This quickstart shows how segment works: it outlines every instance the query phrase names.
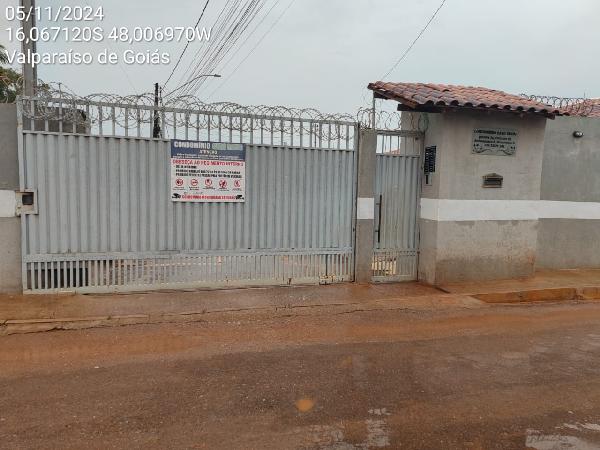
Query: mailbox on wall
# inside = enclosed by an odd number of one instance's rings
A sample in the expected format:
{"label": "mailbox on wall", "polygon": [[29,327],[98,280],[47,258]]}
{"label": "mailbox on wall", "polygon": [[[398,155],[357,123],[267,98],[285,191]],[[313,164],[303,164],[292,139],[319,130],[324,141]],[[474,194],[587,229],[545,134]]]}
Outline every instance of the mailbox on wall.
{"label": "mailbox on wall", "polygon": [[482,187],[487,188],[501,188],[503,185],[503,176],[496,173],[492,173],[483,176],[483,182]]}

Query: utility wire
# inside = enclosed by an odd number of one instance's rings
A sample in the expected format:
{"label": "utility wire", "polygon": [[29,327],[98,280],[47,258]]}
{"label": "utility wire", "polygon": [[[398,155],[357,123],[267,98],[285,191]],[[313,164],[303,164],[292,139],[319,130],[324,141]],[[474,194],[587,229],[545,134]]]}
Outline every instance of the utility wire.
{"label": "utility wire", "polygon": [[[251,22],[255,20],[257,14],[264,7],[262,0],[252,0],[250,2],[236,21],[227,38],[217,50],[210,56],[206,62],[211,73],[215,67],[236,45],[239,39],[246,31]],[[204,80],[201,80],[201,85]]]}
{"label": "utility wire", "polygon": [[217,36],[211,40],[206,48],[199,48],[186,71],[183,80],[186,83],[192,80],[197,74],[208,71],[208,61],[228,39],[232,33],[232,29],[238,20],[240,12],[237,10],[242,10],[242,0],[227,0],[219,13],[217,18],[212,26],[212,34]]}
{"label": "utility wire", "polygon": [[238,27],[244,14],[247,10],[249,3],[253,3],[257,0],[227,0],[215,22],[212,27],[213,32],[217,37],[211,40],[206,48],[199,48],[196,56],[192,59],[184,77],[186,88],[184,94],[185,95],[196,90],[197,83],[191,82],[199,74],[205,72],[207,73],[213,71],[210,67],[212,59],[221,52],[224,48],[229,46],[231,38],[239,32]]}
{"label": "utility wire", "polygon": [[[137,96],[139,95],[136,88],[133,83],[129,75],[122,65],[120,59],[117,64],[119,68],[120,68],[132,89],[134,94]],[[112,51],[116,53],[114,48],[110,42],[109,38],[106,42]]]}
{"label": "utility wire", "polygon": [[427,29],[431,23],[445,4],[446,0],[442,0],[441,4],[439,6],[435,11],[428,21],[424,27],[398,60],[388,71],[384,76],[379,79],[383,80],[395,70],[398,65],[402,62],[411,50],[416,43]]}
{"label": "utility wire", "polygon": [[[179,79],[179,86],[193,78],[193,71],[196,70],[200,60],[202,58],[201,53],[207,54],[214,44],[214,40],[211,38],[208,42],[208,46],[200,46],[190,61],[187,67]],[[220,28],[221,24],[221,18],[226,11],[227,7],[232,0],[228,0],[219,12],[211,28],[211,35],[221,36],[224,34]],[[196,67],[193,67],[195,63]]]}
{"label": "utility wire", "polygon": [[[256,32],[271,13],[277,6],[282,0],[276,0],[254,28],[247,37],[246,42],[247,42],[253,37]],[[227,60],[223,65],[217,72],[219,73],[226,69],[229,65],[233,59],[242,49],[244,45],[240,45],[235,51]]]}
{"label": "utility wire", "polygon": [[[191,41],[192,40],[188,40],[181,54],[180,55],[178,60],[167,80],[164,84],[163,87],[165,87],[168,83],[172,77],[175,71],[179,65]],[[206,2],[198,19],[195,25],[195,28],[197,28],[200,22],[203,17],[210,0],[206,0]]]}
{"label": "utility wire", "polygon": [[[227,54],[234,48],[241,37],[246,31],[251,22],[255,20],[259,12],[264,6],[264,0],[246,0],[245,4],[239,5],[239,1],[235,4],[226,18],[226,22],[223,25],[226,30],[219,42],[215,42],[214,48],[210,48],[197,63],[192,73],[191,78],[196,77],[198,73],[208,72],[214,72],[216,68]],[[205,79],[198,79],[189,84],[185,90],[188,95],[200,88],[207,80]]]}
{"label": "utility wire", "polygon": [[210,98],[220,89],[227,83],[239,68],[253,53],[266,37],[274,28],[279,22],[282,18],[295,2],[297,0],[291,0],[287,7],[286,7],[271,26],[262,36],[259,40],[240,62],[227,77],[207,98]]}

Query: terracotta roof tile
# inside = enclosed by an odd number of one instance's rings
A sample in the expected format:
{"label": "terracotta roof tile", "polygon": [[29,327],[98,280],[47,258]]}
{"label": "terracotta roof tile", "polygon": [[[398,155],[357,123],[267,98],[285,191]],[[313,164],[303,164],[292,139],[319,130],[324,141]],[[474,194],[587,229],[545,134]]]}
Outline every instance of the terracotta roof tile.
{"label": "terracotta roof tile", "polygon": [[419,110],[430,107],[447,108],[472,108],[531,113],[539,114],[551,117],[558,115],[565,114],[565,112],[551,106],[517,95],[509,94],[505,92],[481,87],[469,87],[465,86],[419,83],[397,83],[377,81],[369,84],[368,88],[383,97],[397,101],[410,108]]}

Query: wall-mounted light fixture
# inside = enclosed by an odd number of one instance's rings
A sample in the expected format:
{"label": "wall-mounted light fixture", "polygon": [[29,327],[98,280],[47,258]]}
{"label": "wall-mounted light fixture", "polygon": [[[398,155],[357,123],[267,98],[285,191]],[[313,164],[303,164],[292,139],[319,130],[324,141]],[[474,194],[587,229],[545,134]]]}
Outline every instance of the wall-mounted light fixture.
{"label": "wall-mounted light fixture", "polygon": [[581,131],[574,131],[573,133],[573,137],[576,138],[582,138],[584,135],[585,134]]}

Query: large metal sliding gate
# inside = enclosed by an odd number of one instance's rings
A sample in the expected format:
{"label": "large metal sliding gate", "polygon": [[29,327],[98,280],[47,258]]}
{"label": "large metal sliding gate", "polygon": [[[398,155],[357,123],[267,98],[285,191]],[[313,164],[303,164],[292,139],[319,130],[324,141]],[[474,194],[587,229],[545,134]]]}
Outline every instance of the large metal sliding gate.
{"label": "large metal sliding gate", "polygon": [[[33,192],[35,207],[22,215],[23,287],[25,292],[71,291],[88,292],[128,291],[169,288],[242,286],[349,281],[353,279],[354,205],[357,126],[354,122],[234,110],[161,108],[158,117],[151,106],[77,100],[24,98],[19,103],[19,145],[21,190]],[[174,203],[169,197],[169,142],[171,138],[248,144],[246,166],[246,203]],[[151,139],[156,116],[165,138]]]}
{"label": "large metal sliding gate", "polygon": [[421,178],[420,158],[423,142],[422,133],[406,131],[389,132],[379,131],[376,161],[375,188],[375,212],[373,274],[373,281],[404,281],[417,279],[418,249],[418,235],[419,198]]}

